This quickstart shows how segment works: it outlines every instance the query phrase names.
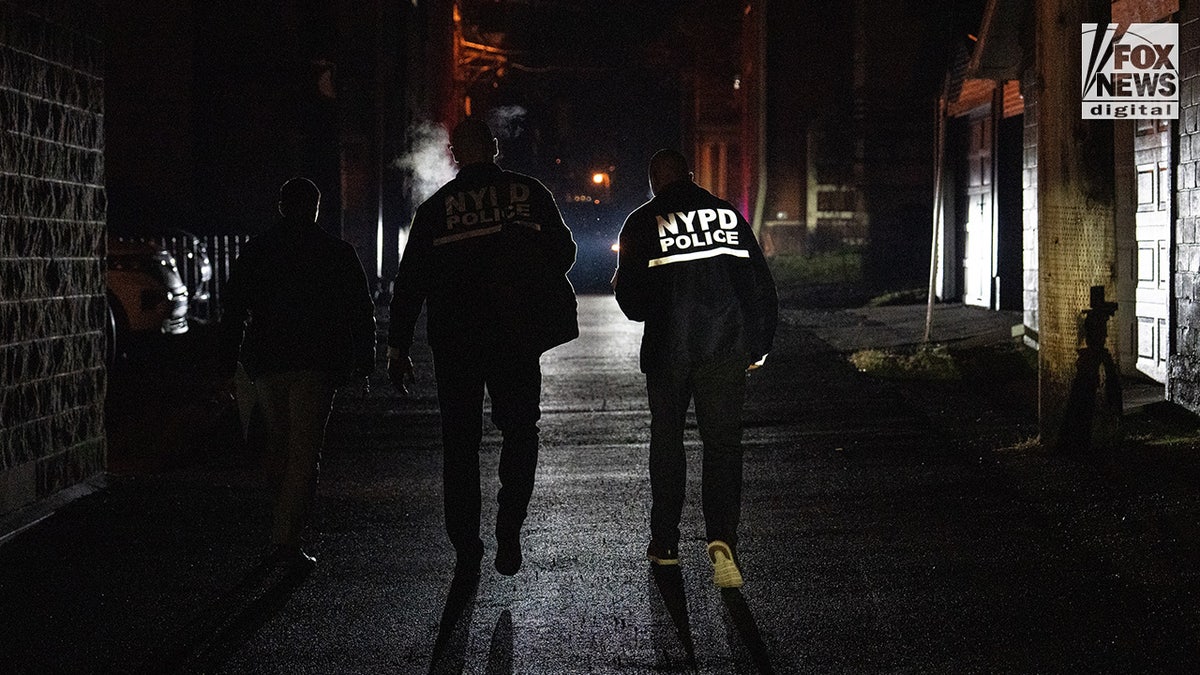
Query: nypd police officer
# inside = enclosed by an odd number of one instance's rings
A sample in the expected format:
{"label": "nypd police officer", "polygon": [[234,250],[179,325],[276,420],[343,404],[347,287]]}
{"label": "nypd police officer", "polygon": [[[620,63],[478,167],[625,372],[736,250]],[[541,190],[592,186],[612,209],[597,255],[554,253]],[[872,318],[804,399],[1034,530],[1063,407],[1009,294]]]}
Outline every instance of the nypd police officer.
{"label": "nypd police officer", "polygon": [[651,420],[650,458],[651,504],[651,538],[646,556],[656,565],[678,565],[679,525],[685,493],[684,425],[692,400],[703,447],[702,508],[715,585],[723,587],[742,586],[737,550],[742,482],[741,416],[747,372],[761,364],[771,348],[777,320],[777,293],[763,254],[748,223],[730,204],[695,184],[684,157],[675,150],[659,150],[649,162],[649,179],[653,198],[628,216],[620,233],[618,271],[612,282],[616,298],[627,318],[645,323],[639,363],[646,377]]}
{"label": "nypd police officer", "polygon": [[468,116],[452,130],[450,141],[459,173],[417,209],[394,284],[388,350],[388,376],[401,392],[414,371],[409,353],[421,308],[426,307],[428,344],[432,350],[442,424],[444,509],[447,533],[457,555],[456,574],[477,575],[484,548],[479,532],[481,513],[479,454],[485,386],[492,403],[492,420],[503,436],[500,463],[495,568],[504,575],[516,574],[522,563],[520,532],[532,494],[538,455],[541,377],[539,355],[578,336],[575,295],[565,275],[573,264],[577,247],[548,190],[536,179],[500,168],[495,162],[499,143],[484,122]]}

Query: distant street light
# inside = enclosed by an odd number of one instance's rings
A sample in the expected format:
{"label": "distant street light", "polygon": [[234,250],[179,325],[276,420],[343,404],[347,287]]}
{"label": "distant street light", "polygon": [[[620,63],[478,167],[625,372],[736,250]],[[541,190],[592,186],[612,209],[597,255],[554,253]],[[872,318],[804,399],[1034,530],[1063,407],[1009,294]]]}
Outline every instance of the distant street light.
{"label": "distant street light", "polygon": [[593,203],[599,205],[602,201],[606,201],[610,198],[611,194],[610,190],[611,186],[610,177],[609,173],[605,171],[595,171],[592,175],[592,184],[599,189],[600,194],[594,196]]}

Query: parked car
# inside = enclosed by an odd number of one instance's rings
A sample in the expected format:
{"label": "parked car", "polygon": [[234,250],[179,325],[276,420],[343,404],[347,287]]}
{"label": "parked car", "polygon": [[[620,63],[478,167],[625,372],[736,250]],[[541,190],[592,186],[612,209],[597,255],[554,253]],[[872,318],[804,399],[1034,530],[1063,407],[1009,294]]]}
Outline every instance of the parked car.
{"label": "parked car", "polygon": [[141,333],[182,334],[188,331],[188,290],[181,277],[174,258],[169,252],[156,245],[138,241],[110,239],[106,260],[106,282],[111,318],[110,332],[118,343],[126,336]]}
{"label": "parked car", "polygon": [[169,229],[161,237],[163,248],[172,254],[176,260],[179,273],[188,291],[189,316],[198,319],[210,319],[211,285],[213,277],[213,266],[205,240],[190,232],[180,229]]}

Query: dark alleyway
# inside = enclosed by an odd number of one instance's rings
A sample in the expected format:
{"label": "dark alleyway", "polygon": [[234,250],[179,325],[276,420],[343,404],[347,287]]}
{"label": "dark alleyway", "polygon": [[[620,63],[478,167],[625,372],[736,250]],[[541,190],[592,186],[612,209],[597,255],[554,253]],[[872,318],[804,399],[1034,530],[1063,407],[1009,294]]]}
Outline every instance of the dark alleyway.
{"label": "dark alleyway", "polygon": [[[1200,663],[1200,487],[1200,457],[1191,446],[1139,444],[1127,454],[1097,460],[1046,456],[1026,441],[1036,432],[1026,382],[977,378],[941,383],[883,381],[857,373],[831,344],[834,332],[861,329],[843,313],[787,312],[775,353],[751,383],[747,413],[747,466],[742,535],[746,587],[723,595],[711,586],[699,518],[699,466],[690,473],[680,574],[653,576],[645,561],[648,417],[635,352],[641,328],[622,319],[611,297],[581,297],[582,338],[544,356],[543,451],[526,537],[526,567],[513,579],[486,572],[477,589],[451,588],[452,554],[442,532],[436,402],[427,353],[421,352],[415,398],[402,403],[379,374],[369,395],[344,395],[330,424],[314,548],[320,563],[306,579],[255,571],[268,505],[245,458],[222,448],[181,466],[110,476],[107,488],[74,503],[0,546],[0,627],[6,660],[18,672],[379,672],[598,673],[687,672],[690,652],[700,672],[1173,672]],[[499,435],[485,438],[485,494],[493,493]]]}

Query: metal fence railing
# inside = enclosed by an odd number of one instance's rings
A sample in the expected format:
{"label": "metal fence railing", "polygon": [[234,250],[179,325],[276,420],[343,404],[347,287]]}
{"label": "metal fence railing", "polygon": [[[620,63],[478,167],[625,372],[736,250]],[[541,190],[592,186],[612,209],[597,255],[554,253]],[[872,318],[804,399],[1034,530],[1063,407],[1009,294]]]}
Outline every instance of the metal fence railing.
{"label": "metal fence railing", "polygon": [[228,278],[231,269],[234,262],[240,254],[241,248],[249,239],[248,235],[215,235],[207,238],[210,261],[212,269],[208,316],[209,320],[220,321],[220,294],[222,287]]}

